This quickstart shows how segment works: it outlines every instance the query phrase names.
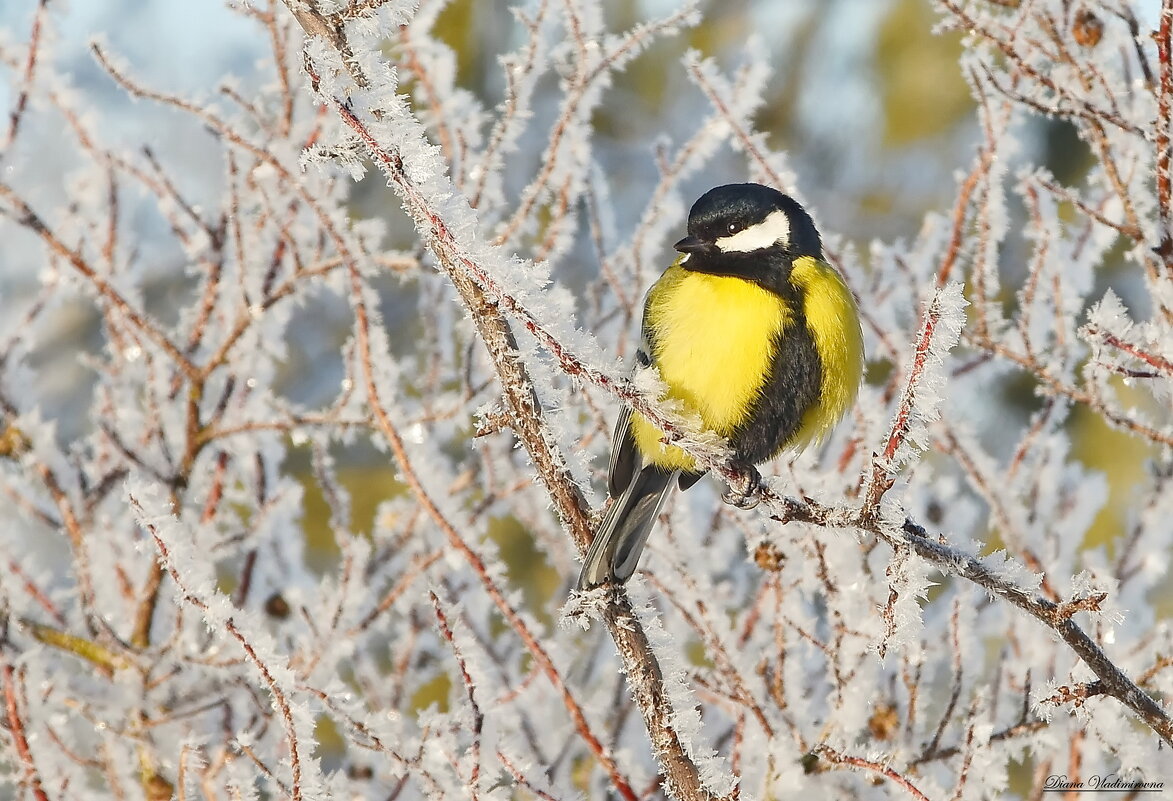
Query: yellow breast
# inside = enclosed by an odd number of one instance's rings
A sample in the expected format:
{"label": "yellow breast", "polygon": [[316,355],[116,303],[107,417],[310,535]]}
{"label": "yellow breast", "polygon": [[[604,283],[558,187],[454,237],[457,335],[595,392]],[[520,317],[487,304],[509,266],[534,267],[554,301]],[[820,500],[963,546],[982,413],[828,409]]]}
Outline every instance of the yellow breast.
{"label": "yellow breast", "polygon": [[[669,397],[680,400],[690,411],[700,415],[705,427],[727,438],[745,420],[767,377],[774,354],[775,334],[791,320],[790,310],[779,297],[750,282],[741,279],[690,272],[676,265],[668,269],[649,293],[645,322],[655,332],[652,357],[669,389]],[[656,464],[669,469],[695,470],[695,461],[679,448],[661,445],[662,432],[637,413],[632,418],[632,429],[639,451]]]}
{"label": "yellow breast", "polygon": [[[793,322],[793,312],[780,297],[746,280],[695,273],[674,264],[649,291],[645,322],[654,332],[653,359],[669,389],[668,396],[680,400],[688,410],[700,416],[706,428],[728,438],[748,416],[773,365],[775,336]],[[830,266],[809,256],[795,259],[790,279],[803,296],[803,313],[820,359],[822,378],[818,400],[803,416],[801,427],[785,446],[800,448],[822,439],[852,406],[862,380],[864,361],[862,333],[855,301],[839,274]],[[632,417],[632,432],[640,452],[653,463],[668,469],[695,470],[695,460],[678,448],[661,444],[662,432],[636,412]]]}

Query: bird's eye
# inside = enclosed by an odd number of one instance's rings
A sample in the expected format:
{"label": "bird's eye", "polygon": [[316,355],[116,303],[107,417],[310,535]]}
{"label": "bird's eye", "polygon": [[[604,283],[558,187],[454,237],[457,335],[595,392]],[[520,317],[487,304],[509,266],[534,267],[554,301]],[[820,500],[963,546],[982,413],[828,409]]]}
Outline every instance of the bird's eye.
{"label": "bird's eye", "polygon": [[742,228],[741,224],[736,222],[732,222],[728,224],[727,229],[728,234],[735,234],[741,230]]}

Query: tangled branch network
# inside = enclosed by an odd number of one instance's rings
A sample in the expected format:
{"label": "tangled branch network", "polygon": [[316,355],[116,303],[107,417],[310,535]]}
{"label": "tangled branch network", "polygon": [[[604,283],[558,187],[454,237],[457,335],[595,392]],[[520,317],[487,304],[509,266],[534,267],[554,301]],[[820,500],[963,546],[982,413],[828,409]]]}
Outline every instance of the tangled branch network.
{"label": "tangled branch network", "polygon": [[[748,179],[804,195],[786,159],[752,123],[767,97],[771,53],[754,39],[733,66],[685,48],[681,38],[709,23],[694,5],[614,31],[600,2],[534,0],[516,7],[493,47],[500,78],[474,93],[441,0],[273,0],[224,11],[255,49],[254,70],[201,91],[177,91],[99,37],[85,57],[117,103],[131,99],[175,140],[112,126],[99,101],[75,88],[66,9],[42,0],[0,42],[8,108],[0,138],[0,293],[0,488],[15,520],[0,535],[1,784],[22,798],[596,798],[918,798],[1038,797],[1055,776],[1119,775],[1125,782],[1167,781],[1173,665],[1168,595],[1173,431],[1173,0],[1150,19],[1129,0],[1086,6],[1058,0],[933,0],[940,28],[965,32],[960,67],[974,105],[973,134],[947,207],[925,214],[914,238],[858,249],[832,234],[825,252],[860,300],[869,357],[868,382],[853,414],[823,447],[775,463],[753,512],[720,505],[721,485],[746,482],[722,445],[622,366],[636,340],[642,290],[657,276],[697,185]],[[716,477],[670,505],[633,582],[572,599],[561,626],[557,616],[598,519],[601,466],[619,405],[639,410]],[[623,173],[600,122],[645,54],[657,56],[683,108],[638,155],[655,174]],[[1145,461],[1106,543],[1091,536],[1112,487],[1076,450],[1087,420],[1144,448]],[[1051,175],[1032,145],[1042,119],[1060,120],[1079,136],[1089,165],[1075,178]],[[997,396],[1014,380],[1034,392],[1025,414]],[[70,180],[48,186],[42,175],[57,163]]]}

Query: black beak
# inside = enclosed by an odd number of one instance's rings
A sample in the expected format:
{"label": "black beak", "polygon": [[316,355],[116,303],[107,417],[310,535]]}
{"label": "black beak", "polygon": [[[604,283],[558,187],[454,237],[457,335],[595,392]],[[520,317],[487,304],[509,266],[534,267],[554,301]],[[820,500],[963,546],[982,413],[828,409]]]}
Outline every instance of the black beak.
{"label": "black beak", "polygon": [[709,244],[699,238],[692,236],[687,236],[674,244],[674,249],[683,253],[694,253],[704,251],[710,248]]}

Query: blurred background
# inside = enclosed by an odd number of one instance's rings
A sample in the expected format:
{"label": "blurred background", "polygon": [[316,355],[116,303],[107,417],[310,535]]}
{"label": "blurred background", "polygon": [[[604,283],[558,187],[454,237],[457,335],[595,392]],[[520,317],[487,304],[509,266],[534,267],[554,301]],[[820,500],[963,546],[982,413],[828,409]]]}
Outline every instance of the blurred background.
{"label": "blurred background", "polygon": [[[762,0],[740,4],[706,0],[700,25],[658,41],[634,60],[614,83],[594,116],[595,156],[611,180],[615,220],[636,220],[658,176],[656,147],[690,136],[706,104],[684,73],[680,59],[691,49],[730,68],[745,59],[749,40],[760,40],[774,73],[755,121],[771,148],[787,152],[799,195],[836,249],[857,251],[865,265],[871,241],[913,240],[930,213],[950,214],[960,171],[968,169],[979,135],[973,102],[960,64],[961,34],[934,32],[938,20],[929,0]],[[177,3],[173,0],[47,0],[52,22],[46,54],[68,78],[56,91],[82,95],[105,146],[134,151],[149,147],[159,160],[184,174],[185,191],[194,202],[216,203],[222,180],[219,149],[210,134],[160,104],[133,101],[95,63],[89,45],[96,38],[150,87],[217,105],[219,87],[226,81],[251,98],[272,78],[259,28],[219,0]],[[65,443],[88,430],[94,374],[87,360],[107,346],[91,302],[75,298],[57,305],[30,368],[42,409]],[[279,388],[290,401],[312,408],[333,399],[344,373],[340,350],[352,331],[351,306],[342,298],[324,293],[303,305],[291,327]],[[434,31],[457,55],[457,83],[491,110],[504,96],[498,56],[517,46],[518,31],[506,0],[452,0],[440,12]],[[1069,421],[1075,458],[1106,476],[1109,499],[1087,536],[1086,544],[1114,547],[1154,449],[1109,427],[1097,416],[1077,407]],[[102,177],[83,165],[70,131],[33,114],[28,124],[41,126],[0,157],[5,180],[21,187],[37,208],[57,213],[65,200],[64,187],[83,187],[101,204]],[[173,323],[193,292],[184,258],[153,202],[122,209],[143,266],[141,303],[164,323]],[[525,591],[529,612],[545,622],[555,616],[568,577],[556,574],[520,522],[502,517],[490,526],[514,583]],[[352,520],[357,533],[370,533],[379,503],[403,491],[385,457],[360,439],[333,452],[354,505]],[[1021,139],[1021,160],[1045,166],[1062,184],[1078,184],[1091,166],[1091,155],[1068,123],[1035,117]],[[1009,447],[1039,403],[1034,380],[1009,370],[989,391],[978,428],[996,454],[1001,437]],[[336,565],[338,549],[307,449],[291,446],[284,469],[305,487],[304,527],[310,565],[324,574]],[[407,362],[429,323],[416,279],[387,273],[376,280],[393,348]],[[22,305],[38,286],[45,259],[41,243],[23,234],[0,245],[0,314]],[[352,215],[389,220],[387,249],[413,251],[416,233],[379,173],[353,185]],[[1120,245],[1097,272],[1094,300],[1111,287],[1142,318],[1148,306]],[[608,30],[618,31],[672,11],[676,4],[658,0],[602,0]],[[3,0],[0,4],[0,53],[25,43],[39,0]],[[715,183],[745,179],[743,159],[726,145],[707,171],[686,181],[684,195],[695,198]],[[555,272],[567,287],[579,291],[599,274],[586,235]],[[559,97],[553,77],[539,87],[529,150],[537,162]],[[1013,233],[1003,251],[1003,291],[1009,305],[1025,272],[1027,249]],[[419,708],[448,699],[448,676],[441,674],[412,701]],[[0,108],[12,108],[12,64],[0,84]],[[1141,5],[1143,26],[1154,22],[1159,0]],[[1173,614],[1173,590],[1157,603],[1160,614]],[[338,744],[325,729],[319,732],[325,754]],[[533,172],[518,170],[517,186]]]}
{"label": "blurred background", "polygon": [[[612,197],[620,221],[638,212],[657,176],[655,143],[673,140],[702,105],[679,63],[689,48],[728,64],[738,63],[751,36],[761,38],[774,69],[767,99],[755,120],[773,148],[787,151],[800,193],[828,238],[866,255],[870,240],[913,239],[927,212],[951,210],[958,170],[966,168],[978,135],[972,100],[959,65],[960,35],[934,32],[937,19],[928,0],[770,0],[741,4],[701,2],[703,20],[697,27],[656,43],[628,66],[595,115],[597,157],[616,182]],[[246,96],[270,78],[262,61],[269,44],[257,40],[258,28],[218,1],[176,3],[171,0],[93,0],[67,4],[49,1],[54,31],[49,54],[70,80],[65,90],[88,95],[105,143],[135,150],[147,144],[164,162],[190,167],[188,191],[214,198],[220,181],[211,138],[160,105],[134,102],[96,67],[88,43],[100,39],[151,86],[190,97],[213,98],[226,75]],[[67,303],[56,311],[54,339],[41,349],[34,380],[64,440],[84,430],[92,378],[84,356],[103,347],[96,317],[85,302]],[[444,6],[435,29],[458,55],[458,83],[491,109],[503,96],[497,57],[515,44],[516,29],[506,0],[456,0]],[[338,299],[325,298],[302,311],[292,331],[282,385],[289,399],[312,406],[332,396],[343,372],[338,350],[349,333],[349,307]],[[1071,418],[1077,458],[1108,476],[1111,498],[1089,537],[1105,543],[1119,534],[1131,491],[1150,453],[1145,444],[1108,428],[1095,416],[1079,411]],[[63,185],[97,181],[74,161],[75,145],[61,127],[46,127],[1,158],[0,167],[44,209],[60,205]],[[126,209],[142,252],[150,255],[144,302],[165,321],[189,290],[163,220],[146,206]],[[1062,183],[1077,183],[1089,164],[1089,154],[1068,124],[1039,119],[1025,140],[1033,151],[1022,155],[1049,168]],[[361,527],[395,485],[382,457],[359,448],[339,456],[356,501],[355,520]],[[407,355],[423,324],[412,281],[389,276],[381,283],[384,316],[396,348]],[[13,304],[33,289],[44,260],[39,244],[23,237],[0,251],[0,305]],[[415,233],[378,174],[354,185],[354,214],[390,219],[389,248],[412,249]],[[991,419],[1023,420],[1038,403],[1031,380],[1010,378],[992,390]],[[618,30],[675,8],[663,0],[603,0],[609,30]],[[5,0],[0,7],[0,45],[25,42],[39,0]],[[334,557],[333,538],[326,533],[325,507],[310,482],[306,525],[315,560],[325,569]],[[1142,315],[1146,301],[1126,279],[1121,249],[1099,270],[1095,299],[1110,285]],[[557,272],[570,288],[579,288],[597,273],[585,242]],[[696,197],[711,185],[723,162],[729,166],[728,180],[743,179],[738,160],[728,148],[706,174],[692,178],[685,195]],[[503,524],[501,537],[511,563],[525,563],[529,544],[520,531]],[[552,79],[535,106],[538,117],[554,114]],[[1019,255],[1007,251],[1005,292],[1012,297]],[[11,83],[0,81],[0,107],[12,107]],[[1142,25],[1154,21],[1159,2],[1152,0],[1142,8]],[[293,459],[289,470],[306,470]]]}

